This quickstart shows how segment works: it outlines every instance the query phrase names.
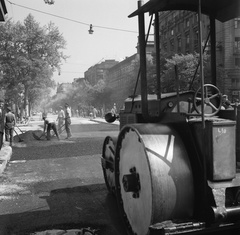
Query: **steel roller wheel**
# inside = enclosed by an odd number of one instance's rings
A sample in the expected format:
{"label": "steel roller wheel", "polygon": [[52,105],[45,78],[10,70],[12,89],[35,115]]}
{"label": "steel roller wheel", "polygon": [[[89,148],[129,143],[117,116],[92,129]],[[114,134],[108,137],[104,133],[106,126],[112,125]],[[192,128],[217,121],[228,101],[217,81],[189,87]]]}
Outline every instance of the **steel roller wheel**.
{"label": "steel roller wheel", "polygon": [[115,148],[117,140],[117,138],[112,138],[114,137],[107,136],[104,141],[102,152],[102,166],[105,183],[109,192],[115,194],[115,175],[114,171],[115,157]]}
{"label": "steel roller wheel", "polygon": [[184,145],[179,136],[172,128],[165,125],[157,124],[137,124],[125,126],[120,132],[116,148],[115,163],[115,180],[117,201],[127,229],[128,234],[145,235],[149,233],[149,225],[171,219],[184,219],[192,217],[194,200],[194,191],[192,171],[187,153]]}

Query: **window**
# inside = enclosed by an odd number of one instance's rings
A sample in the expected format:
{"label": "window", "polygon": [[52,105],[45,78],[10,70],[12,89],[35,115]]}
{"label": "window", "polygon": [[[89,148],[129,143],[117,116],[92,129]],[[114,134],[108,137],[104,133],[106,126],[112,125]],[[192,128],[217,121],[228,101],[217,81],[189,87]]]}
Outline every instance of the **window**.
{"label": "window", "polygon": [[189,52],[190,46],[190,38],[189,33],[185,35],[186,37],[186,46],[185,44],[186,48],[186,52]]}
{"label": "window", "polygon": [[166,53],[167,50],[167,43],[164,43],[163,48]]}
{"label": "window", "polygon": [[180,37],[177,39],[178,51],[179,54],[181,51],[182,41]]}
{"label": "window", "polygon": [[232,80],[232,87],[236,89],[236,88],[239,89],[240,87],[240,80],[235,78],[233,79]]}
{"label": "window", "polygon": [[194,21],[196,24],[198,21],[198,14],[195,14]]}
{"label": "window", "polygon": [[178,23],[177,28],[177,32],[181,32],[181,23]]}
{"label": "window", "polygon": [[186,19],[186,27],[189,27],[190,26],[190,22],[189,19]]}
{"label": "window", "polygon": [[174,50],[174,40],[170,40],[170,46],[172,53]]}
{"label": "window", "polygon": [[197,51],[198,51],[198,39],[199,35],[198,30],[194,32],[194,50]]}
{"label": "window", "polygon": [[235,67],[239,67],[240,69],[240,58],[235,58]]}
{"label": "window", "polygon": [[235,53],[240,53],[240,37],[235,37],[235,46],[234,44],[235,49]]}
{"label": "window", "polygon": [[236,29],[240,28],[240,18],[235,18],[234,25],[235,29]]}

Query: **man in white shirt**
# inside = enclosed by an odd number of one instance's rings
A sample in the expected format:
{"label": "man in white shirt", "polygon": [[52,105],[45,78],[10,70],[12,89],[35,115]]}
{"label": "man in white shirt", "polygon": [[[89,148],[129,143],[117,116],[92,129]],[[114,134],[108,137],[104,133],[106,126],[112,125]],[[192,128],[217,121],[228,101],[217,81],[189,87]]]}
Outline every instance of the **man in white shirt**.
{"label": "man in white shirt", "polygon": [[64,129],[64,124],[65,126],[64,122],[65,118],[65,114],[62,106],[60,106],[59,109],[58,116],[56,121],[58,121],[58,130],[60,134],[62,133]]}
{"label": "man in white shirt", "polygon": [[70,127],[71,123],[71,110],[68,104],[66,102],[65,107],[65,129],[67,133],[67,135],[66,139],[68,139],[72,136]]}
{"label": "man in white shirt", "polygon": [[59,137],[55,121],[52,119],[46,117],[48,116],[43,116],[44,124],[44,128],[43,132],[45,133],[45,132],[47,128],[47,140],[51,140],[51,133],[50,135],[51,128],[53,130],[57,137],[59,141],[60,140]]}

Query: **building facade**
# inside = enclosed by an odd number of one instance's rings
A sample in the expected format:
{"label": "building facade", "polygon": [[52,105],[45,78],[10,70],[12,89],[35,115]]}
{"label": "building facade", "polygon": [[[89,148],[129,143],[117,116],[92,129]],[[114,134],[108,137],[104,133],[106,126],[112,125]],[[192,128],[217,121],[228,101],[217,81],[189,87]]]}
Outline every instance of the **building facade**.
{"label": "building facade", "polygon": [[[107,83],[110,89],[114,91],[110,99],[112,103],[116,103],[118,110],[123,107],[125,99],[132,95],[136,94],[140,94],[140,81],[138,77],[139,69],[139,45],[136,45],[137,53],[131,56],[127,57],[122,61],[117,64],[108,70],[107,79]],[[146,53],[147,63],[153,63],[152,58],[153,60],[152,54],[154,51],[154,35],[149,35],[146,49]]]}
{"label": "building facade", "polygon": [[102,62],[90,67],[84,74],[85,80],[87,80],[91,85],[95,85],[98,81],[102,79],[106,79],[107,73],[109,68],[113,67],[115,65],[120,62],[114,60],[106,60]]}
{"label": "building facade", "polygon": [[108,110],[115,102],[118,110],[123,106],[124,101],[128,96],[133,94],[134,90],[135,82],[136,84],[138,70],[139,66],[139,56],[136,52],[136,54],[126,58],[108,70],[107,80],[107,86],[113,91],[110,98],[109,99],[110,103],[105,105]]}
{"label": "building facade", "polygon": [[[198,39],[199,35],[198,28],[198,14],[194,12],[184,11],[168,11],[159,13],[160,39],[160,49],[169,55],[199,52]],[[232,101],[237,98],[240,99],[240,18],[239,18],[223,23],[216,21],[216,48],[217,66],[223,69],[226,75],[223,84],[221,92],[227,94]],[[204,15],[203,14],[202,19],[203,32],[202,30],[203,45],[207,44],[205,51],[209,50],[210,41],[207,42],[209,32],[210,22],[208,16]]]}

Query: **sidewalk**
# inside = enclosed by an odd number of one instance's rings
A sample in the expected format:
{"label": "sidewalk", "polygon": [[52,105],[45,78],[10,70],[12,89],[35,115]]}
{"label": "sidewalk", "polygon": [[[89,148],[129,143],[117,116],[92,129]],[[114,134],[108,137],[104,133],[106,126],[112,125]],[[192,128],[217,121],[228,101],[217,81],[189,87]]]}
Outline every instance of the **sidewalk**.
{"label": "sidewalk", "polygon": [[0,151],[0,174],[2,174],[6,167],[8,162],[10,159],[12,155],[12,148],[9,146],[5,144],[4,144]]}

